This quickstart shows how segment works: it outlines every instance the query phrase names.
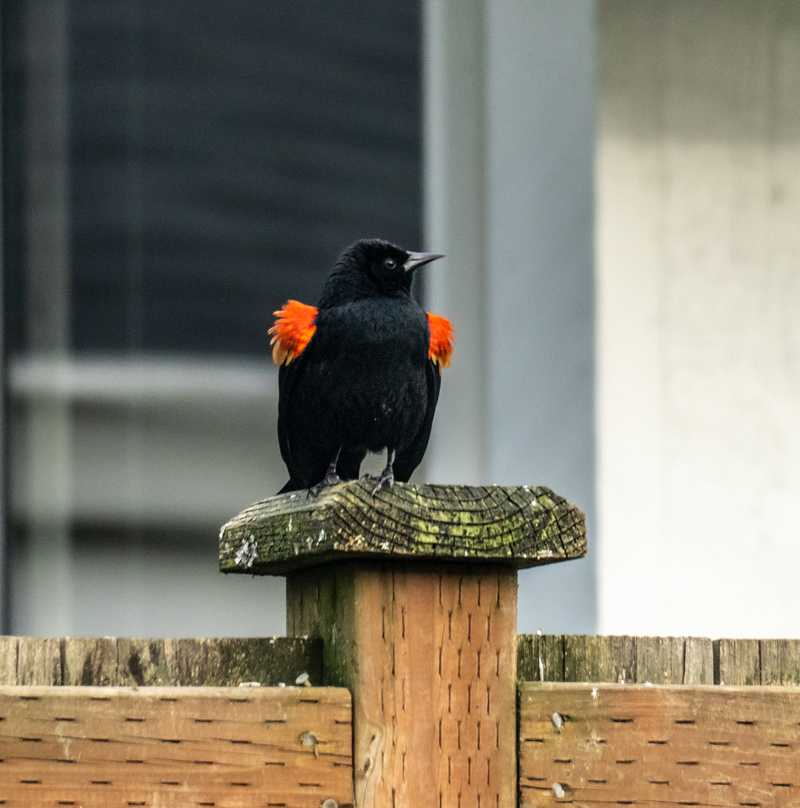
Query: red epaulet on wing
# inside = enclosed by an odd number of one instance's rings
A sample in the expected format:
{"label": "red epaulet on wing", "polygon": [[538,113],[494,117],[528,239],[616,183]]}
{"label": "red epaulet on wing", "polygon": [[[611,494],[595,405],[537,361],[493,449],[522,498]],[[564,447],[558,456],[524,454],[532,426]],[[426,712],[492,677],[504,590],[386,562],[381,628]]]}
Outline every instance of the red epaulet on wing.
{"label": "red epaulet on wing", "polygon": [[447,318],[428,312],[427,315],[430,335],[429,350],[428,355],[430,360],[442,367],[448,367],[450,363],[454,344],[454,334],[452,325]]}
{"label": "red epaulet on wing", "polygon": [[319,310],[314,306],[304,304],[296,300],[289,300],[282,308],[274,312],[276,318],[275,322],[268,332],[271,338],[273,362],[278,366],[290,363],[302,354],[316,331],[316,317]]}

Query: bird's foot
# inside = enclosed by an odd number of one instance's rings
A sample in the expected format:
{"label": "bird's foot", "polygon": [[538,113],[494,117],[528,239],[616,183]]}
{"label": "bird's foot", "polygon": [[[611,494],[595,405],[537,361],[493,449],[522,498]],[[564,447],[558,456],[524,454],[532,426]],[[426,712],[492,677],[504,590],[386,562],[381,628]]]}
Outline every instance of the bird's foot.
{"label": "bird's foot", "polygon": [[381,489],[394,487],[394,476],[393,469],[390,467],[385,468],[377,479],[376,484],[373,490],[373,495],[377,494]]}
{"label": "bird's foot", "polygon": [[316,498],[325,489],[343,481],[335,471],[329,470],[321,481],[309,488],[307,494],[308,498]]}

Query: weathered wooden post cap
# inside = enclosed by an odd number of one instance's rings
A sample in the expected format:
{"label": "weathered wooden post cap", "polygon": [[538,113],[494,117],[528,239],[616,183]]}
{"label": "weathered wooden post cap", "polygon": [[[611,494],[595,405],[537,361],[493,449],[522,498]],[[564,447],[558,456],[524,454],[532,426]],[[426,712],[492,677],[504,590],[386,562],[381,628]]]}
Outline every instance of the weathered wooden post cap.
{"label": "weathered wooden post cap", "polygon": [[374,483],[366,480],[335,485],[312,499],[302,492],[273,497],[251,506],[221,528],[220,565],[223,572],[287,575],[287,628],[290,636],[308,635],[322,638],[324,684],[349,686],[353,698],[354,794],[356,808],[516,808],[516,663],[517,569],[577,558],[586,553],[586,527],[583,513],[551,490],[540,487],[477,487],[399,484],[373,494]]}
{"label": "weathered wooden post cap", "polygon": [[546,487],[426,485],[399,484],[373,495],[373,483],[363,479],[331,487],[312,499],[304,491],[272,497],[251,505],[223,526],[220,533],[220,568],[222,572],[279,575],[327,562],[357,559],[489,563],[497,563],[522,568],[578,558],[586,554],[586,529],[584,513]]}

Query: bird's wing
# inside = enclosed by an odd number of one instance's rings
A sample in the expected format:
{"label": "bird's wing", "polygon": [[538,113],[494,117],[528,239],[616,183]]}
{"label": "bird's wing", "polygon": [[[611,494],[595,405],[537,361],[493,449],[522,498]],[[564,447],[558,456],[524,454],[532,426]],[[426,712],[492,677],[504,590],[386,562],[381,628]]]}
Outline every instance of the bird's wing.
{"label": "bird's wing", "polygon": [[304,360],[300,359],[290,365],[282,365],[279,369],[279,386],[278,433],[279,444],[281,455],[291,474],[293,466],[289,428],[289,414],[291,409],[292,393],[296,385],[298,377],[302,375]]}
{"label": "bird's wing", "polygon": [[288,365],[295,361],[304,351],[316,332],[317,307],[305,304],[295,300],[289,300],[282,308],[274,312],[275,322],[268,332],[271,339],[273,362],[279,366]]}
{"label": "bird's wing", "polygon": [[304,352],[311,341],[316,331],[317,308],[291,299],[278,311],[274,312],[276,319],[269,331],[271,339],[273,360],[279,367],[279,398],[278,433],[281,455],[291,474],[292,464],[291,443],[288,426],[293,391],[304,370],[305,360]]}
{"label": "bird's wing", "polygon": [[449,319],[429,312],[426,314],[429,334],[428,360],[426,366],[427,398],[425,418],[416,436],[409,446],[397,455],[394,465],[395,478],[402,482],[406,482],[421,461],[428,444],[441,384],[441,368],[446,367],[450,364],[454,343],[453,329]]}
{"label": "bird's wing", "polygon": [[438,363],[429,359],[426,365],[427,399],[425,416],[424,420],[411,444],[397,454],[394,464],[394,471],[395,479],[401,482],[407,482],[411,475],[422,459],[428,444],[440,389],[441,377]]}
{"label": "bird's wing", "polygon": [[454,344],[454,334],[451,322],[446,317],[427,312],[427,318],[429,333],[429,343],[428,358],[434,363],[441,367],[448,367],[452,356]]}

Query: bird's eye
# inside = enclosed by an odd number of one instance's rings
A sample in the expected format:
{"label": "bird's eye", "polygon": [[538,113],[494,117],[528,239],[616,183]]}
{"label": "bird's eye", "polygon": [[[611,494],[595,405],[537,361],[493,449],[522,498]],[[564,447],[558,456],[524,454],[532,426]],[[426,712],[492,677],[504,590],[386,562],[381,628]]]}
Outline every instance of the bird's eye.
{"label": "bird's eye", "polygon": [[384,262],[384,267],[387,269],[392,270],[397,266],[397,262],[393,259],[391,258],[387,258]]}

